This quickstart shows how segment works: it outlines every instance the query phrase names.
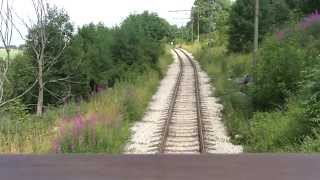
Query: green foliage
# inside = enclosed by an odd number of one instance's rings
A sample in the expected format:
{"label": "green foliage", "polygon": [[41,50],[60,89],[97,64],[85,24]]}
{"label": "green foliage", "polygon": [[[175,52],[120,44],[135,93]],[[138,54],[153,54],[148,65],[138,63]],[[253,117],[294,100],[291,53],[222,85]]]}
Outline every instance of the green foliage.
{"label": "green foliage", "polygon": [[[30,87],[32,86],[35,81],[36,77],[36,72],[37,72],[34,66],[30,57],[24,54],[18,54],[13,60],[10,65],[10,67],[8,75],[9,82],[6,89],[6,97],[11,98],[13,98],[20,95],[21,94]],[[37,99],[33,96],[36,94],[36,88],[33,88],[30,92],[25,95],[26,96],[21,97],[21,101],[25,104],[29,106],[31,104],[35,104]]]}
{"label": "green foliage", "polygon": [[141,72],[143,72],[145,68],[149,66],[155,69],[159,57],[161,52],[161,40],[169,35],[170,27],[168,23],[164,20],[160,18],[155,14],[147,12],[142,13],[144,14],[136,15],[131,15],[122,23],[120,28],[116,29],[115,42],[112,50],[113,56],[119,64],[124,63],[124,71],[127,71],[128,68],[132,69],[136,69]]}
{"label": "green foliage", "polygon": [[316,0],[303,0],[305,1],[297,0],[286,0],[286,1],[290,7],[296,11],[301,14],[309,14],[315,11],[320,9],[320,1]]}
{"label": "green foliage", "polygon": [[203,0],[196,0],[192,9],[191,16],[192,19],[188,22],[186,26],[180,28],[179,36],[183,36],[182,40],[183,39],[189,42],[196,39],[198,34],[198,23],[199,25],[199,34],[207,37],[200,37],[201,41],[206,41],[204,40],[209,39],[209,43],[213,43],[222,45],[228,37],[227,34],[229,27],[228,20],[229,22],[229,15],[231,4],[231,0],[217,0],[213,1]]}
{"label": "green foliage", "polygon": [[[229,46],[228,49],[233,52],[238,52],[249,51],[253,46],[254,23],[255,1],[249,0],[240,0],[242,1],[237,1],[233,4],[230,16]],[[263,38],[268,32],[272,32],[276,28],[282,27],[285,22],[289,20],[290,11],[287,5],[284,0],[279,0],[275,1],[269,0],[260,0],[259,33],[260,42]]]}
{"label": "green foliage", "polygon": [[[111,29],[106,27],[102,24],[90,24],[79,28],[77,34],[73,35],[73,27],[69,20],[69,16],[62,10],[55,8],[48,7],[48,21],[46,25],[46,33],[49,38],[45,56],[44,74],[45,88],[44,101],[45,106],[56,106],[71,100],[88,99],[92,90],[89,85],[91,81],[102,87],[113,87],[116,82],[123,79],[129,79],[145,72],[151,68],[159,72],[158,60],[163,51],[162,41],[168,38],[172,38],[172,28],[165,20],[160,18],[155,14],[147,12],[137,15],[131,15],[118,27]],[[14,97],[21,94],[35,82],[37,71],[37,64],[34,60],[36,55],[32,48],[33,43],[31,38],[36,34],[39,27],[35,26],[29,33],[26,45],[26,51],[22,54],[16,57],[10,70],[10,82],[16,82],[9,85],[6,94],[7,97]],[[27,95],[22,98],[23,103],[30,105],[36,105],[38,91],[36,85]],[[66,43],[67,47],[62,54],[55,59]]]}
{"label": "green foliage", "polygon": [[15,120],[16,121],[22,122],[27,121],[30,119],[30,116],[29,116],[27,107],[18,100],[11,102],[5,109],[4,109],[0,112],[2,113],[10,115],[10,118]]}
{"label": "green foliage", "polygon": [[317,135],[314,135],[314,137],[310,137],[308,136],[304,139],[302,144],[299,149],[301,151],[307,153],[319,153],[320,151],[320,136],[319,134],[315,134]]}
{"label": "green foliage", "polygon": [[299,89],[299,84],[302,80],[303,76],[302,71],[304,67],[304,61],[306,57],[304,50],[298,47],[297,43],[293,40],[290,39],[281,41],[277,40],[273,36],[265,41],[260,51],[260,56],[258,62],[257,68],[255,74],[255,78],[256,82],[253,88],[253,94],[255,105],[258,108],[266,109],[266,108],[282,106],[287,98],[291,95],[295,94]]}
{"label": "green foliage", "polygon": [[231,6],[231,1],[229,0],[217,0],[213,1],[203,0],[197,0],[194,2],[194,6],[192,10],[192,16],[191,14],[192,20],[192,21],[187,25],[192,27],[192,22],[193,20],[193,26],[194,34],[197,34],[198,27],[198,23],[199,21],[200,29],[200,34],[204,34],[209,33],[215,31],[221,32],[225,31],[228,26],[226,22],[227,22],[228,18],[228,14]]}
{"label": "green foliage", "polygon": [[[44,50],[43,69],[44,93],[44,104],[45,106],[62,104],[61,99],[66,96],[69,92],[69,87],[60,79],[65,79],[69,76],[66,71],[61,71],[65,60],[61,58],[64,49],[68,44],[73,34],[73,26],[70,21],[68,14],[63,10],[53,7],[47,6],[47,13],[45,19],[45,24],[37,24],[32,27],[29,31],[27,37],[25,48],[26,48],[23,55],[25,59],[31,61],[26,64],[30,65],[30,70],[28,71],[33,74],[27,73],[21,77],[24,79],[30,79],[31,76],[35,76],[39,70],[37,60],[38,53],[35,52],[34,49],[40,51],[42,39],[41,38],[41,33],[40,28],[44,28],[46,36],[46,41]],[[32,92],[31,90],[29,94],[30,99],[23,103],[29,104],[33,104],[37,101],[38,95],[38,90],[34,89]],[[22,87],[26,87],[30,83],[29,81]],[[40,86],[38,83],[36,87]]]}
{"label": "green foliage", "polygon": [[297,102],[290,102],[288,106],[286,111],[275,111],[270,113],[266,112],[265,113],[261,112],[255,113],[254,117],[250,121],[250,125],[251,133],[249,137],[245,137],[249,140],[248,143],[249,147],[250,145],[249,151],[260,152],[268,152],[291,151],[296,151],[296,146],[302,141],[306,131],[306,126],[304,118],[304,110],[303,105],[296,101]]}
{"label": "green foliage", "polygon": [[44,119],[39,119],[29,114],[29,109],[19,100],[18,100],[11,103],[5,108],[0,111],[1,115],[0,120],[0,152],[5,153],[42,153],[49,150],[47,145],[50,134],[49,127],[52,127],[52,118],[50,122],[47,118],[47,115],[42,118]]}
{"label": "green foliage", "polygon": [[63,57],[65,63],[62,68],[63,71],[67,73],[70,78],[69,85],[67,86],[71,87],[71,92],[72,96],[77,97],[81,96],[86,97],[89,95],[90,91],[89,84],[90,80],[94,80],[98,84],[113,86],[115,80],[119,75],[119,73],[122,73],[115,63],[112,54],[111,49],[114,43],[114,37],[113,39],[114,32],[101,24],[96,25],[92,24],[84,26],[78,30],[78,34],[74,36],[70,44]]}
{"label": "green foliage", "polygon": [[308,120],[309,121],[305,123],[307,124],[309,128],[309,132],[313,131],[317,131],[320,132],[320,95],[318,91],[318,93],[314,95],[307,101],[306,106],[306,116]]}

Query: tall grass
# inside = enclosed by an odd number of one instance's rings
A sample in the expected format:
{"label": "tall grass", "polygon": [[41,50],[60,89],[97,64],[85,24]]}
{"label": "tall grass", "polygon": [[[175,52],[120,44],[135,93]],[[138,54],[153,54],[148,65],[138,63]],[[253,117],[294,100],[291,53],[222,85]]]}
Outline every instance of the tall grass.
{"label": "tall grass", "polygon": [[75,106],[71,104],[64,107],[64,109],[54,108],[49,108],[46,112],[43,117],[37,117],[28,113],[28,108],[18,101],[12,104],[6,109],[1,111],[2,116],[0,118],[0,153],[45,153],[50,151],[51,147],[51,140],[55,133],[54,127],[54,123],[67,111],[70,116],[76,112]]}
{"label": "tall grass", "polygon": [[[99,152],[116,154],[122,152],[123,147],[129,137],[129,129],[134,122],[141,119],[153,94],[155,93],[162,75],[165,75],[168,65],[173,61],[168,49],[160,58],[158,65],[160,72],[150,69],[143,74],[131,73],[129,78],[125,78],[117,83],[112,89],[109,89],[97,95],[88,102],[77,104],[72,103],[63,107],[55,108],[46,112],[42,118],[38,118],[21,112],[25,112],[25,107],[21,107],[19,111],[15,113],[18,117],[12,117],[6,116],[0,118],[0,152],[5,153],[101,153]],[[19,121],[19,116],[23,117]],[[16,103],[13,107],[17,107]]]}

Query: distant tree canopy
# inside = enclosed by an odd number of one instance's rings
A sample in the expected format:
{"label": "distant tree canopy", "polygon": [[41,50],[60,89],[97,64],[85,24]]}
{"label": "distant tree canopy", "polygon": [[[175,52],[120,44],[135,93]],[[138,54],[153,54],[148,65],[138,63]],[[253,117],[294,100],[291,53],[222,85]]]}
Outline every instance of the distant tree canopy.
{"label": "distant tree canopy", "polygon": [[87,96],[90,90],[89,83],[91,81],[95,81],[95,83],[104,84],[106,85],[112,81],[118,72],[117,73],[117,68],[112,57],[111,48],[114,42],[114,31],[106,27],[102,24],[94,25],[95,24],[90,24],[78,29],[78,32],[73,38],[70,45],[66,51],[63,58],[66,59],[62,71],[67,72],[71,79],[68,84],[71,90],[71,94],[76,97],[82,96],[85,97]]}
{"label": "distant tree canopy", "polygon": [[[232,9],[230,13],[229,48],[230,51],[235,52],[247,51],[251,50],[253,45],[254,19],[255,5],[255,1],[251,0],[238,0],[233,4]],[[259,31],[260,35],[259,40],[261,41],[264,35],[268,32],[272,32],[276,27],[279,28],[283,26],[285,22],[289,20],[290,9],[284,0],[276,0],[278,1],[270,0],[260,0],[260,14],[259,18],[260,22],[259,27]]]}
{"label": "distant tree canopy", "polygon": [[148,66],[155,68],[157,62],[161,51],[161,43],[160,41],[166,37],[170,37],[170,26],[165,20],[160,18],[155,14],[147,12],[137,15],[132,15],[127,18],[116,31],[115,39],[115,43],[113,47],[113,56],[117,63],[125,63],[125,66],[132,66],[141,71]]}
{"label": "distant tree canopy", "polygon": [[318,0],[286,0],[287,4],[291,7],[289,8],[299,11],[304,15],[312,13],[318,10],[320,10],[320,1]]}
{"label": "distant tree canopy", "polygon": [[194,2],[194,6],[192,9],[192,13],[191,17],[192,19],[188,24],[188,26],[191,26],[193,20],[193,27],[195,34],[197,33],[198,23],[199,21],[200,29],[200,33],[202,34],[212,32],[220,28],[225,28],[226,22],[225,24],[227,17],[228,19],[228,11],[230,10],[231,2],[230,0],[197,0]]}

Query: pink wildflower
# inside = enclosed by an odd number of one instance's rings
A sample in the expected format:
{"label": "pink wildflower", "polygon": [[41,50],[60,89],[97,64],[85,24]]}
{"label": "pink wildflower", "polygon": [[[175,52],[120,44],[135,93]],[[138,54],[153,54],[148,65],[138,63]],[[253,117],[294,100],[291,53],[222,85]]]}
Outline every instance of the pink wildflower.
{"label": "pink wildflower", "polygon": [[278,31],[276,34],[276,38],[279,40],[283,40],[285,37],[285,31]]}
{"label": "pink wildflower", "polygon": [[91,114],[89,118],[88,117],[89,124],[90,126],[94,126],[95,125],[97,121],[97,117],[96,114]]}
{"label": "pink wildflower", "polygon": [[99,93],[105,90],[105,87],[101,85],[97,84],[96,87],[96,93]]}
{"label": "pink wildflower", "polygon": [[80,116],[75,117],[74,122],[75,127],[80,130],[84,128],[84,121],[82,115],[78,115]]}
{"label": "pink wildflower", "polygon": [[58,153],[60,152],[60,143],[58,139],[57,139],[53,141],[52,148],[53,152]]}
{"label": "pink wildflower", "polygon": [[73,125],[73,129],[72,134],[73,132],[73,137],[75,138],[79,135],[81,131],[84,127],[84,121],[82,115],[78,115],[80,116],[75,117],[73,123],[74,123]]}
{"label": "pink wildflower", "polygon": [[300,28],[304,29],[302,30],[308,29],[308,28],[316,23],[320,23],[320,11],[316,11],[310,15],[303,20],[300,24]]}

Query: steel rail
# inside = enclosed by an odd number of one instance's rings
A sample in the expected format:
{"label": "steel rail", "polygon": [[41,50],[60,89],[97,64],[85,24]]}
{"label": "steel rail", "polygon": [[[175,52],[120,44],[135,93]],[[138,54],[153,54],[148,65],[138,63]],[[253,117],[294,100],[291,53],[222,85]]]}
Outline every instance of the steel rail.
{"label": "steel rail", "polygon": [[178,79],[177,79],[170,103],[168,110],[168,116],[166,119],[165,124],[161,141],[160,148],[159,150],[160,154],[163,154],[165,150],[166,144],[167,139],[169,134],[170,123],[172,119],[174,108],[176,103],[177,95],[178,97],[178,92],[180,88],[183,72],[183,62],[180,56],[174,48],[173,50],[176,54],[179,60],[179,64],[180,70],[178,75]]}
{"label": "steel rail", "polygon": [[183,53],[191,63],[194,70],[195,82],[195,92],[196,100],[197,108],[196,106],[197,112],[197,117],[198,129],[199,147],[200,145],[199,151],[201,154],[206,152],[205,141],[204,133],[203,116],[201,102],[201,97],[200,84],[199,80],[198,69],[196,65],[189,55],[183,50],[180,48],[179,47],[179,51]]}

